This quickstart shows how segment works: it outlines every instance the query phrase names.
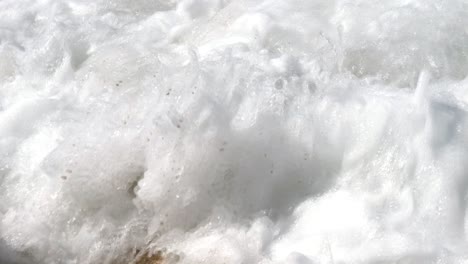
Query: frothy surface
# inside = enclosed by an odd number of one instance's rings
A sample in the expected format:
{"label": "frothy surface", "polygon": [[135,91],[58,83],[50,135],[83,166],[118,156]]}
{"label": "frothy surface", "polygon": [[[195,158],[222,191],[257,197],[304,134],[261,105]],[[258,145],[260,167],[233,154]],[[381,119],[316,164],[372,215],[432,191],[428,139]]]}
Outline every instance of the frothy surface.
{"label": "frothy surface", "polygon": [[135,249],[165,250],[173,263],[283,263],[298,264],[321,263],[467,263],[468,257],[466,208],[468,179],[468,28],[468,4],[461,0],[436,1],[316,0],[132,0],[97,1],[59,0],[3,0],[0,5],[0,261],[15,263],[128,263]]}

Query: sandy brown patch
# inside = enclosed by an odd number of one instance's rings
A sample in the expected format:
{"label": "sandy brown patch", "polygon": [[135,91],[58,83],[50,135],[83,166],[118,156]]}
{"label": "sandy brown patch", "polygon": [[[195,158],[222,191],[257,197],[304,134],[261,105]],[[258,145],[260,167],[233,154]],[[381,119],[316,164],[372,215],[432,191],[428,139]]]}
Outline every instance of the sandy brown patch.
{"label": "sandy brown patch", "polygon": [[133,263],[138,264],[162,264],[164,263],[164,259],[163,255],[161,251],[156,251],[158,252],[154,253],[147,252],[143,254],[139,254],[138,250],[137,252],[137,256]]}

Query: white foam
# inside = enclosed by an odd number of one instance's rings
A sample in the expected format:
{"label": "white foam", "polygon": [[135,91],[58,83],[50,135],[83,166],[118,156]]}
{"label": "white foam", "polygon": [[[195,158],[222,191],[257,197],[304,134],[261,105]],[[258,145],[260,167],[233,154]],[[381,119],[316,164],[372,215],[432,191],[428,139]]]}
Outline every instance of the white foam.
{"label": "white foam", "polygon": [[2,0],[0,6],[0,262],[39,263],[128,263],[135,249],[165,250],[169,263],[464,263],[468,260],[466,235],[468,138],[466,78],[468,71],[467,5],[460,0],[438,3],[416,0],[386,2],[373,0],[345,1],[298,0],[230,1],[202,0],[160,1],[27,1]]}

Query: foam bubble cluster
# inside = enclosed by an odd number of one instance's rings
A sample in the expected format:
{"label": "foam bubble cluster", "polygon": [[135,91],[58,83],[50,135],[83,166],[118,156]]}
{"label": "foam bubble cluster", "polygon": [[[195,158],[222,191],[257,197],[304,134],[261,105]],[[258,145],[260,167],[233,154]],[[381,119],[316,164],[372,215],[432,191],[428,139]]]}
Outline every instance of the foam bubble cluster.
{"label": "foam bubble cluster", "polygon": [[112,1],[44,0],[0,1],[0,263],[130,263],[139,252],[161,252],[167,263],[261,263],[265,264],[356,263],[464,263],[468,261],[467,221],[468,153],[468,4],[461,0],[444,1],[310,0],[118,0]]}

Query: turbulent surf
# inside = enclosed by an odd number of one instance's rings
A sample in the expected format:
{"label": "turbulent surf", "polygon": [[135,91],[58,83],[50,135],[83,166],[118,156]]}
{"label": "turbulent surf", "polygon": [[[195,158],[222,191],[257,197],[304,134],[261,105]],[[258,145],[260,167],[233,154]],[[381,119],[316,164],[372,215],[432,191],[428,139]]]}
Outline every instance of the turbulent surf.
{"label": "turbulent surf", "polygon": [[464,0],[431,1],[427,0],[111,0],[2,0],[0,4],[0,263],[76,264],[131,263],[141,252],[153,253],[167,263],[260,263],[264,264],[357,263],[468,263],[467,227],[468,145],[468,3]]}

